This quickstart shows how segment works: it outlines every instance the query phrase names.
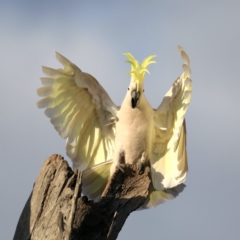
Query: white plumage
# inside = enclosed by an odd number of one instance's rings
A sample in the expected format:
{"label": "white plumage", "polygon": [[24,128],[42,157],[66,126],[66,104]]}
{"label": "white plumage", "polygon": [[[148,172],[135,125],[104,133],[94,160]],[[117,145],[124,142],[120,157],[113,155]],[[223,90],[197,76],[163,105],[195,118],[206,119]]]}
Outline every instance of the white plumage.
{"label": "white plumage", "polygon": [[83,172],[83,192],[91,198],[97,200],[101,194],[109,177],[118,167],[122,168],[121,162],[123,158],[127,164],[139,163],[143,165],[150,164],[152,182],[149,193],[149,197],[143,208],[153,207],[177,196],[184,188],[183,183],[187,175],[186,128],[184,118],[190,101],[192,88],[190,76],[191,72],[189,58],[183,48],[179,47],[179,51],[184,62],[182,75],[175,81],[157,109],[152,109],[144,94],[144,75],[147,71],[147,66],[155,62],[150,60],[156,56],[150,56],[140,65],[130,53],[124,54],[129,58],[129,62],[132,66],[131,79],[127,93],[120,108],[114,104],[107,93],[93,76],[82,71],[67,59],[56,52],[56,57],[64,68],[56,70],[43,66],[43,72],[49,77],[41,78],[43,87],[37,90],[38,96],[43,97],[37,104],[39,108],[46,108],[45,113],[61,137],[66,139],[66,151],[68,156],[73,162],[73,166]]}

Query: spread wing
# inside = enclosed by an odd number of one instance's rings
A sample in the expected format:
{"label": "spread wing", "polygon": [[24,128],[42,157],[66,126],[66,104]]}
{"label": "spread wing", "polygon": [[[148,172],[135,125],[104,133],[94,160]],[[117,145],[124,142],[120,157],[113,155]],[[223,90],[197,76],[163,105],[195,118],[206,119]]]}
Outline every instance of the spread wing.
{"label": "spread wing", "polygon": [[183,73],[174,83],[165,96],[160,106],[156,109],[154,118],[155,124],[154,132],[153,149],[151,160],[151,170],[153,186],[157,190],[162,190],[168,188],[172,188],[178,185],[184,181],[186,177],[188,168],[187,162],[186,141],[186,128],[184,119],[190,101],[192,88],[191,85],[192,80],[190,78],[191,71],[190,68],[190,62],[188,57],[183,48],[178,47],[184,62],[183,67]]}
{"label": "spread wing", "polygon": [[113,151],[115,134],[115,121],[117,108],[103,88],[94,77],[87,73],[82,72],[81,70],[67,59],[58,53],[56,53],[56,57],[64,68],[56,70],[48,67],[43,67],[43,72],[50,77],[40,79],[44,87],[37,89],[38,96],[43,97],[37,104],[38,108],[45,108],[45,114],[50,120],[56,130],[62,138],[66,139],[66,152],[68,156],[73,162],[73,166],[81,171],[85,169],[110,159]]}

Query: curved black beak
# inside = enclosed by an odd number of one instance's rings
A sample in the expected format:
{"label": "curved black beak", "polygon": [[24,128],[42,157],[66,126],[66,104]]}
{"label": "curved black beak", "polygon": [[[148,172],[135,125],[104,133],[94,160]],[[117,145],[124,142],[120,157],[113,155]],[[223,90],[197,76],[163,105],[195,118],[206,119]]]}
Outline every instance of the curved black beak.
{"label": "curved black beak", "polygon": [[131,94],[132,98],[131,100],[132,108],[135,108],[139,99],[140,95],[140,93],[134,90]]}

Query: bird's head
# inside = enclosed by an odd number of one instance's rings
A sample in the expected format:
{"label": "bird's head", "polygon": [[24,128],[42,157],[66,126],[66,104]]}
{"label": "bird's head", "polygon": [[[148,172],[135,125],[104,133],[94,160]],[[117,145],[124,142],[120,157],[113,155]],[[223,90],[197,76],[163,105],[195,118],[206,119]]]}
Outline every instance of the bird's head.
{"label": "bird's head", "polygon": [[132,108],[135,108],[142,93],[143,93],[144,87],[144,77],[146,72],[150,74],[147,68],[150,64],[156,63],[155,61],[151,61],[152,59],[156,57],[156,55],[152,55],[148,57],[140,64],[139,63],[130,53],[125,53],[123,54],[129,58],[129,60],[125,61],[131,64],[131,71],[127,73],[131,75],[131,80],[128,91],[129,90],[131,94],[131,100]]}

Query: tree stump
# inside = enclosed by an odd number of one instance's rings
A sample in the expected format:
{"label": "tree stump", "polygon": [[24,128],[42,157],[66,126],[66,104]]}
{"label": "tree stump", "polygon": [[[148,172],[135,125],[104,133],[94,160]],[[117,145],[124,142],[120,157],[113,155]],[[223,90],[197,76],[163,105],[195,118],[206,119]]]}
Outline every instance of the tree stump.
{"label": "tree stump", "polygon": [[46,160],[34,185],[31,195],[26,203],[19,220],[13,240],[29,240],[52,239],[57,240],[64,239],[75,240],[116,239],[129,214],[138,208],[145,202],[148,192],[150,181],[149,175],[150,169],[146,167],[144,173],[139,175],[135,165],[127,165],[123,174],[119,169],[108,182],[99,202],[93,202],[86,197],[81,195],[81,173],[76,170],[72,170],[62,156],[55,154]]}

